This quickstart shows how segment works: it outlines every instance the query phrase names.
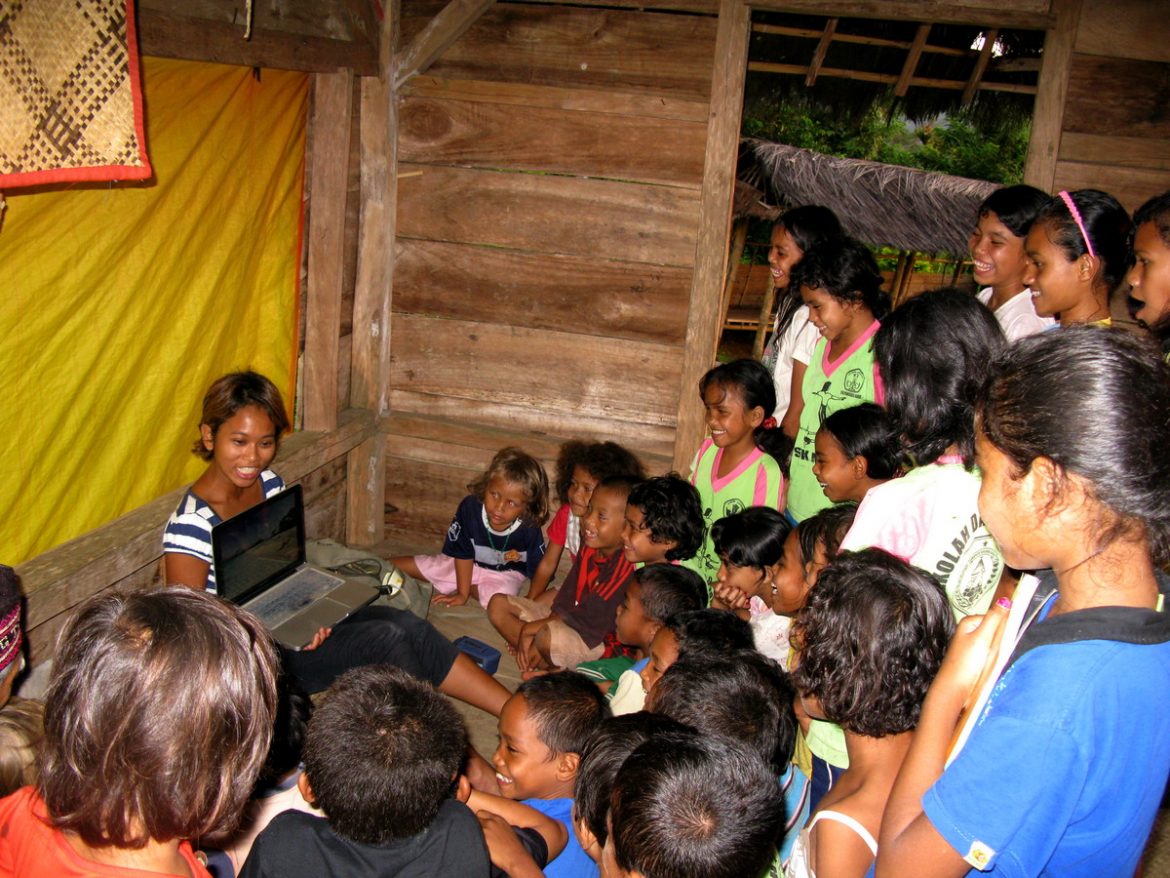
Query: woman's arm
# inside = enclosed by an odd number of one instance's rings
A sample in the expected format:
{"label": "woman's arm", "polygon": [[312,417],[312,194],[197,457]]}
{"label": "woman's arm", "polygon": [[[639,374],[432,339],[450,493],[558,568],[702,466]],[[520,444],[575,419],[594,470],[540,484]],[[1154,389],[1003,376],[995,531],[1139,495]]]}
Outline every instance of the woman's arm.
{"label": "woman's arm", "polygon": [[547,549],[532,579],[527,597],[531,600],[537,600],[546,590],[558,567],[564,547],[550,541]]}
{"label": "woman's arm", "polygon": [[[876,872],[877,878],[912,874],[919,878],[943,878],[965,875],[970,867],[933,826],[923,809],[922,800],[925,793],[942,776],[953,737],[963,710],[984,671],[997,633],[1007,615],[1007,608],[995,605],[985,617],[972,616],[960,621],[943,664],[926,697],[914,738],[892,790],[883,815]],[[987,768],[989,774],[999,769],[990,764]]]}
{"label": "woman's arm", "polygon": [[211,564],[195,556],[174,552],[169,552],[164,555],[164,577],[167,585],[182,585],[200,591],[204,590],[207,582]]}

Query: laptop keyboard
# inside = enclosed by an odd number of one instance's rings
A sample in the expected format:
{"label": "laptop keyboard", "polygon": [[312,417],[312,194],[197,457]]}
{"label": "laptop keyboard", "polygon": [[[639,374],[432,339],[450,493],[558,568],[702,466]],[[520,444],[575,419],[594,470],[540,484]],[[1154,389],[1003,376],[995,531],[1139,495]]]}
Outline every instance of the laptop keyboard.
{"label": "laptop keyboard", "polygon": [[255,615],[270,628],[275,627],[341,584],[343,580],[312,568],[304,568],[273,589],[248,604],[246,608]]}

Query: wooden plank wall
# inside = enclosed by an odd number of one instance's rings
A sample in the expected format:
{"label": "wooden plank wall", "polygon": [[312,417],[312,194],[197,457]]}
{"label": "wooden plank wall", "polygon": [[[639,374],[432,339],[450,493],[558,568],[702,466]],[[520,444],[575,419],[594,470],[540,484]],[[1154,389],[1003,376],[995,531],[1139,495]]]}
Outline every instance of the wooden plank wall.
{"label": "wooden plank wall", "polygon": [[[517,442],[550,464],[563,437],[617,440],[644,456],[655,470],[665,469],[672,453],[696,234],[715,32],[714,16],[496,3],[425,72],[405,83],[399,104],[397,249],[393,297],[391,383],[392,424],[387,465],[388,534],[415,530],[438,539],[468,482],[501,445]],[[432,3],[403,3],[403,45],[438,11]]]}
{"label": "wooden plank wall", "polygon": [[1141,0],[1082,0],[1068,75],[1067,90],[1053,189],[1099,188],[1112,193],[1131,211],[1151,196],[1170,189],[1170,59],[1170,25],[1165,4]]}

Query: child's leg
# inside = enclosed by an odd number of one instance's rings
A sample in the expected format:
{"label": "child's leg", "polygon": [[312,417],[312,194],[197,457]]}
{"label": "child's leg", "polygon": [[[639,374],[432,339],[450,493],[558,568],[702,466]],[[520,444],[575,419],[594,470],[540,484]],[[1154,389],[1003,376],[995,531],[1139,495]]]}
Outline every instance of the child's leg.
{"label": "child's leg", "polygon": [[526,620],[522,618],[522,610],[519,604],[512,601],[508,595],[502,594],[496,594],[489,600],[487,608],[487,616],[492,625],[501,635],[510,647],[515,648],[522,628]]}
{"label": "child's leg", "polygon": [[587,646],[577,631],[563,621],[551,621],[541,634],[546,635],[545,644],[537,643],[537,647],[553,666],[573,668],[579,663],[600,658],[604,651],[604,645],[600,644],[595,647]]}
{"label": "child's leg", "polygon": [[407,575],[415,579],[422,580],[427,579],[421,573],[415,561],[415,556],[406,555],[404,556],[398,556],[390,559],[390,563]]}
{"label": "child's leg", "polygon": [[486,609],[492,598],[498,594],[510,596],[518,595],[525,582],[524,575],[517,571],[508,570],[502,571],[477,566],[473,569],[473,583],[472,596],[477,596],[482,606]]}
{"label": "child's leg", "polygon": [[[415,572],[411,573],[407,566],[399,565],[402,570],[408,574],[427,581],[432,584],[436,592],[443,594],[453,594],[457,589],[455,559],[443,554],[427,555],[405,556],[413,567]],[[394,559],[394,563],[398,564],[400,559]]]}

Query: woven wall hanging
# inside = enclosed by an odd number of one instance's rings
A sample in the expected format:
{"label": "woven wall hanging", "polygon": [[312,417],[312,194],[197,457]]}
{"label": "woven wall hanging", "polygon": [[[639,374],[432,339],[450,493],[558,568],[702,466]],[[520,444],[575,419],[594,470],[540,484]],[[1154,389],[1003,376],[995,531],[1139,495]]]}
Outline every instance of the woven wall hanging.
{"label": "woven wall hanging", "polygon": [[53,183],[146,179],[152,174],[146,150],[141,89],[133,0],[0,0],[0,190]]}

